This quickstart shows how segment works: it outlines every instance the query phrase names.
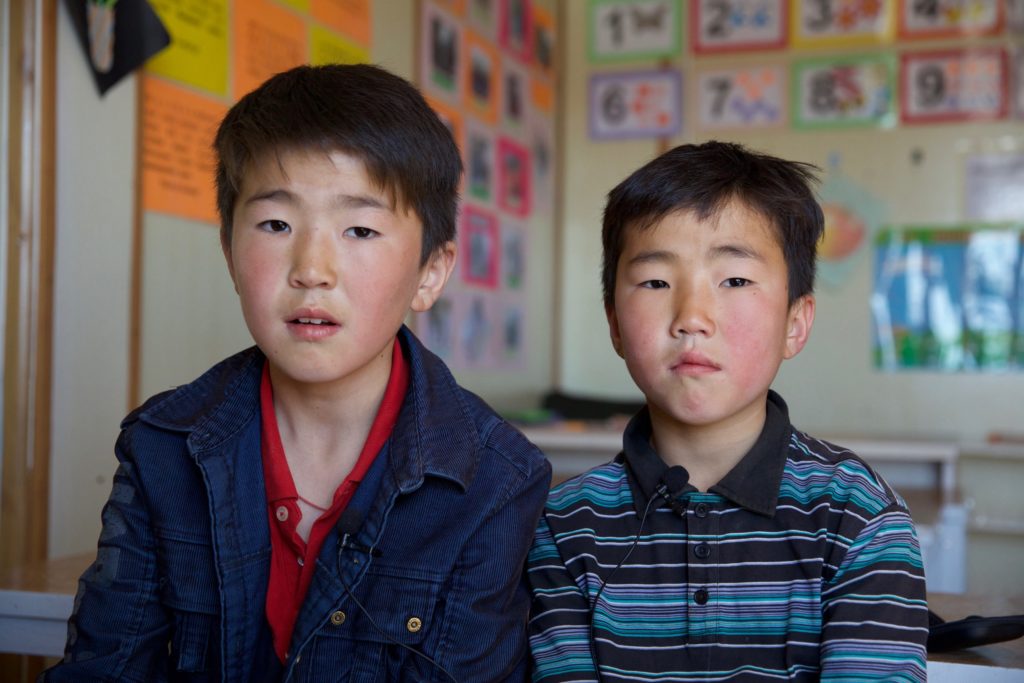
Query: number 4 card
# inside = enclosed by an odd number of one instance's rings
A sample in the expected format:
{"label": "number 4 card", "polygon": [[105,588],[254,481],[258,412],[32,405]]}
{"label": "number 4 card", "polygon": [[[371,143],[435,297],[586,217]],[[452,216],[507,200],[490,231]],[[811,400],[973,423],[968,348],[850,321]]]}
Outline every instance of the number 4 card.
{"label": "number 4 card", "polygon": [[1008,112],[1008,67],[1006,54],[1002,49],[990,49],[949,50],[901,54],[901,91],[903,98],[900,118],[906,123],[915,123],[1004,118]]}
{"label": "number 4 card", "polygon": [[690,29],[692,48],[695,53],[714,53],[751,50],[781,49],[787,41],[787,23],[786,12],[788,5],[787,0],[691,0]]}

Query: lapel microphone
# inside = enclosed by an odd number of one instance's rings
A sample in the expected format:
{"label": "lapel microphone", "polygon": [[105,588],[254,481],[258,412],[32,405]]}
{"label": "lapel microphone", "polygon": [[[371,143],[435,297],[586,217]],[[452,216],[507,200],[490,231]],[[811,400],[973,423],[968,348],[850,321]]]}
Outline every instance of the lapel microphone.
{"label": "lapel microphone", "polygon": [[667,469],[663,474],[660,482],[656,489],[657,493],[664,499],[675,514],[681,518],[686,514],[686,506],[679,500],[679,496],[684,492],[689,480],[688,470],[679,465],[675,465]]}
{"label": "lapel microphone", "polygon": [[375,547],[369,547],[355,543],[353,539],[363,521],[363,515],[361,511],[351,506],[346,506],[339,519],[337,526],[340,535],[339,548],[339,553],[346,549],[376,557],[381,556],[381,551]]}

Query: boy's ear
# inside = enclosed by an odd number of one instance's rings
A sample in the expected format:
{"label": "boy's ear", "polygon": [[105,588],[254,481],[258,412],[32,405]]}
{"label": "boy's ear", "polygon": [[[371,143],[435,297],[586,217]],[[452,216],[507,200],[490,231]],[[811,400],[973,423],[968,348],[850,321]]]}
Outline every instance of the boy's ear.
{"label": "boy's ear", "polygon": [[457,249],[454,241],[448,241],[430,256],[427,263],[421,267],[419,285],[410,306],[411,310],[415,312],[424,312],[430,309],[439,297],[455,266]]}
{"label": "boy's ear", "polygon": [[804,347],[809,337],[814,320],[816,303],[813,294],[808,294],[801,297],[789,307],[784,358],[789,359],[797,355]]}
{"label": "boy's ear", "polygon": [[617,315],[613,306],[605,306],[606,317],[608,322],[611,341],[614,349],[619,356],[623,358],[621,335]]}

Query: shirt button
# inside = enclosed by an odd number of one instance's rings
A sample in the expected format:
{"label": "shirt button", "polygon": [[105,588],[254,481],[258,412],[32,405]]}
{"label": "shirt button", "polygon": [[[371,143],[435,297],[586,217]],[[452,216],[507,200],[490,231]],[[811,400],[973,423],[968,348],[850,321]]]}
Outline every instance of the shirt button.
{"label": "shirt button", "polygon": [[703,605],[707,603],[709,599],[709,593],[705,588],[701,588],[694,592],[694,599],[695,603],[699,605]]}
{"label": "shirt button", "polygon": [[709,506],[705,503],[701,502],[695,506],[695,513],[698,518],[705,518],[707,515],[709,510]]}
{"label": "shirt button", "polygon": [[279,522],[284,522],[288,520],[289,514],[288,509],[283,505],[277,507],[275,513],[276,517]]}
{"label": "shirt button", "polygon": [[407,621],[406,626],[407,630],[411,633],[416,633],[420,631],[422,627],[422,622],[420,618],[416,617],[410,617]]}
{"label": "shirt button", "polygon": [[694,552],[695,556],[700,559],[706,559],[710,556],[711,552],[710,546],[702,543],[694,547]]}
{"label": "shirt button", "polygon": [[302,557],[298,557],[297,560],[299,566],[304,566],[304,560]]}
{"label": "shirt button", "polygon": [[335,626],[340,626],[346,621],[346,615],[343,611],[339,610],[331,614],[330,620],[331,624]]}

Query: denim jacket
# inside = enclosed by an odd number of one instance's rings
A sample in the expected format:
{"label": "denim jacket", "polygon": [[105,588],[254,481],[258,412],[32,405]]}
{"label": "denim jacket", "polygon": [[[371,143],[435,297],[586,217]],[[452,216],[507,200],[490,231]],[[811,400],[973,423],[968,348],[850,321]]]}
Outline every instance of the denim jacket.
{"label": "denim jacket", "polygon": [[119,465],[102,519],[97,558],[80,580],[63,661],[42,675],[43,681],[223,682],[448,681],[467,683],[526,679],[529,660],[525,633],[529,596],[520,576],[550,482],[551,468],[540,452],[477,397],[458,386],[444,364],[403,327],[398,335],[410,364],[410,385],[396,426],[338,526],[325,541],[283,667],[273,654],[264,610],[271,552],[260,446],[259,382],[264,357],[255,347],[224,360],[190,384],[154,397],[124,420],[116,448]]}

